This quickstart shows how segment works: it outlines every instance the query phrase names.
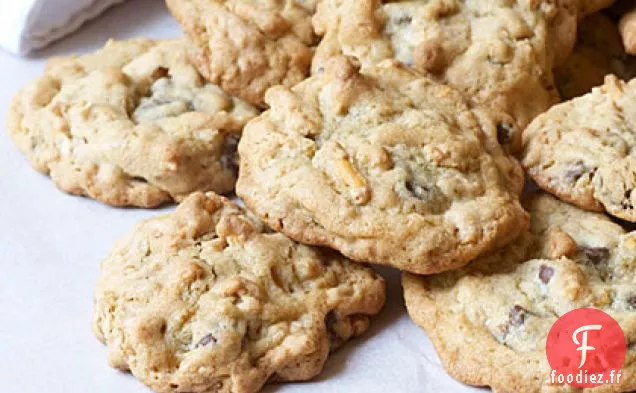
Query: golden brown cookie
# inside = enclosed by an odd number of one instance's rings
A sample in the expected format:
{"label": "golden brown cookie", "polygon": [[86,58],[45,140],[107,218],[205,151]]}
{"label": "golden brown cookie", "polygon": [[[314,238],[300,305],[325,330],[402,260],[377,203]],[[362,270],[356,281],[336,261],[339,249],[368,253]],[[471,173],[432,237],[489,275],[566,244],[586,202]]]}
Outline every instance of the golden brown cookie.
{"label": "golden brown cookie", "polygon": [[44,75],[23,88],[13,101],[8,118],[8,133],[38,171],[49,174],[59,189],[72,194],[85,195],[114,206],[153,207],[182,197],[196,190],[224,193],[233,190],[236,174],[235,154],[237,138],[246,122],[259,113],[254,107],[228,94],[215,85],[205,82],[187,58],[185,42],[181,40],[157,41],[139,39],[119,42],[111,41],[102,49],[93,54],[52,59],[47,66]]}
{"label": "golden brown cookie", "polygon": [[230,93],[238,96],[255,105],[262,106],[264,94],[269,87],[280,84],[291,86],[303,80],[308,74],[316,40],[311,24],[311,17],[315,10],[315,0],[260,0],[256,1],[238,0],[166,0],[167,4],[174,15],[180,22],[192,42],[192,58],[201,73],[210,81],[217,84]]}
{"label": "golden brown cookie", "polygon": [[628,83],[620,80],[613,76],[608,76],[604,85],[593,89],[591,93],[557,105],[535,119],[523,133],[524,146],[522,162],[528,174],[540,187],[564,200],[575,204],[584,209],[594,211],[605,211],[624,220],[636,222],[636,211],[634,207],[636,200],[636,158],[632,155],[636,144],[636,109],[636,78]]}
{"label": "golden brown cookie", "polygon": [[[412,319],[425,330],[434,345],[442,363],[451,376],[470,385],[491,387],[496,393],[579,392],[619,393],[636,390],[636,238],[636,232],[627,232],[604,215],[586,212],[544,194],[532,198],[523,204],[531,213],[531,230],[507,247],[477,259],[462,270],[427,277],[404,274],[403,285],[407,309]],[[551,368],[546,357],[546,337],[556,319],[573,309],[590,307],[602,310],[614,318],[623,329],[627,343],[627,353],[619,384],[605,384],[597,389],[582,389],[550,383]]]}
{"label": "golden brown cookie", "polygon": [[269,90],[266,97],[270,110],[248,124],[239,145],[240,169],[237,191],[248,207],[270,226],[303,243],[333,247],[354,260],[384,264],[417,273],[434,273],[460,267],[480,254],[511,241],[526,228],[527,215],[517,201],[523,185],[523,176],[516,161],[504,154],[495,136],[499,131],[493,119],[483,112],[471,110],[458,92],[411,71],[391,60],[361,72],[353,60],[336,56],[326,63],[325,70],[292,88],[276,87]]}
{"label": "golden brown cookie", "polygon": [[312,67],[314,73],[320,72],[326,59],[341,53],[357,57],[365,68],[386,59],[397,59],[438,81],[456,87],[471,103],[485,106],[502,126],[509,130],[505,143],[510,151],[519,150],[521,130],[536,116],[558,101],[558,95],[553,82],[552,68],[563,61],[571,51],[576,38],[577,2],[570,0],[548,1],[475,1],[453,0],[409,1],[352,0],[325,0],[320,2],[314,23],[317,32],[324,36],[318,48]]}
{"label": "golden brown cookie", "polygon": [[371,269],[351,262],[334,252],[300,245],[281,234],[267,232],[259,222],[230,201],[211,193],[195,193],[189,197],[172,213],[143,221],[126,237],[121,240],[103,263],[95,299],[94,330],[98,338],[107,345],[109,363],[114,367],[132,372],[134,376],[157,392],[168,393],[198,392],[255,393],[268,381],[293,381],[310,379],[320,372],[329,354],[348,340],[366,331],[370,317],[378,312],[384,303],[385,291],[384,280]]}

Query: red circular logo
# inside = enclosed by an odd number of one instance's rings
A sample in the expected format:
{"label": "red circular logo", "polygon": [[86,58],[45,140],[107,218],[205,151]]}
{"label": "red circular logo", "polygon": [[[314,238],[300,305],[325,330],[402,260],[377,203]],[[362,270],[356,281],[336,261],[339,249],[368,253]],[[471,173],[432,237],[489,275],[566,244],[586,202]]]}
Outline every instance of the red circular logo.
{"label": "red circular logo", "polygon": [[548,361],[552,369],[550,379],[553,384],[566,384],[583,388],[596,387],[605,384],[615,384],[620,382],[621,375],[620,371],[623,365],[626,353],[626,340],[623,332],[616,320],[604,312],[596,309],[588,308],[581,308],[569,312],[560,317],[551,328],[546,341],[546,350]]}

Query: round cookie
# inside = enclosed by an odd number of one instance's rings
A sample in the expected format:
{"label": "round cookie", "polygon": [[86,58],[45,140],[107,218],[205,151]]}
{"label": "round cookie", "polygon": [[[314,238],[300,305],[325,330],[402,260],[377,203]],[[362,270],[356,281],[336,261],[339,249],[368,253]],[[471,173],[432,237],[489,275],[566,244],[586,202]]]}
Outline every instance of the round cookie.
{"label": "round cookie", "polygon": [[313,73],[320,72],[326,59],[341,53],[357,57],[364,66],[376,64],[385,59],[393,58],[431,76],[435,80],[456,87],[470,102],[488,107],[500,124],[509,131],[504,141],[511,151],[519,150],[521,130],[536,116],[558,101],[558,94],[554,86],[552,72],[553,66],[563,61],[571,51],[576,37],[576,5],[572,0],[550,1],[471,1],[461,0],[401,1],[383,2],[379,0],[327,0],[320,2],[314,21],[316,31],[324,37],[317,50],[312,67]]}
{"label": "round cookie", "polygon": [[172,213],[142,221],[128,236],[121,240],[103,262],[95,299],[94,330],[98,338],[107,345],[109,363],[114,367],[132,372],[134,376],[157,392],[199,392],[256,393],[267,381],[290,381],[310,379],[318,374],[331,351],[367,330],[370,317],[381,310],[385,296],[384,280],[371,269],[348,261],[336,252],[300,245],[281,234],[265,232],[259,222],[228,200],[212,193],[193,193]]}
{"label": "round cookie", "polygon": [[8,133],[37,170],[50,176],[59,189],[72,194],[88,196],[114,206],[154,207],[198,190],[224,193],[233,190],[236,177],[235,151],[237,140],[245,123],[259,113],[254,107],[227,94],[217,86],[206,82],[188,60],[185,40],[156,41],[139,39],[119,42],[111,41],[102,49],[90,55],[55,58],[49,62],[43,76],[23,88],[13,101],[8,118]]}
{"label": "round cookie", "polygon": [[305,79],[309,72],[314,46],[317,42],[311,24],[311,17],[315,10],[315,0],[261,0],[257,1],[237,0],[165,0],[168,6],[192,41],[192,58],[200,71],[208,80],[219,85],[228,92],[238,96],[255,105],[262,106],[265,92],[269,87],[280,84],[291,86]]}
{"label": "round cookie", "polygon": [[578,37],[576,45],[573,52],[563,64],[555,69],[555,80],[562,99],[567,100],[588,93],[592,88],[603,84],[606,75],[613,74],[624,80],[629,80],[636,75],[636,58],[630,56],[625,53],[617,27],[611,19],[603,14],[598,13],[587,17],[580,22],[577,33]]}
{"label": "round cookie", "polygon": [[609,75],[602,86],[594,89],[588,94],[555,106],[535,119],[524,132],[522,163],[530,177],[542,188],[564,200],[573,203],[586,210],[606,212],[627,221],[636,222],[636,212],[633,207],[636,202],[636,192],[631,192],[636,186],[634,149],[636,145],[636,111],[633,106],[636,101],[636,79],[628,83]]}
{"label": "round cookie", "polygon": [[[636,232],[628,233],[604,215],[585,212],[545,194],[532,198],[524,204],[531,214],[531,229],[514,243],[489,255],[479,258],[462,270],[426,277],[404,274],[403,287],[408,313],[415,322],[424,329],[434,345],[442,363],[451,376],[470,385],[489,386],[499,393],[573,392],[628,392],[636,388]],[[620,383],[592,390],[550,384],[551,369],[546,356],[546,337],[556,319],[574,308],[593,307],[604,311],[616,319],[624,331],[628,347]]]}
{"label": "round cookie", "polygon": [[506,156],[494,136],[498,131],[494,121],[484,113],[471,110],[458,92],[447,86],[438,84],[390,60],[361,73],[353,60],[336,56],[326,63],[325,70],[292,88],[274,87],[265,95],[270,109],[247,125],[239,145],[240,165],[237,193],[249,208],[271,227],[302,243],[333,247],[354,260],[388,265],[416,273],[432,273],[460,267],[480,254],[511,241],[526,228],[527,216],[517,200],[523,186],[523,175],[516,160]]}

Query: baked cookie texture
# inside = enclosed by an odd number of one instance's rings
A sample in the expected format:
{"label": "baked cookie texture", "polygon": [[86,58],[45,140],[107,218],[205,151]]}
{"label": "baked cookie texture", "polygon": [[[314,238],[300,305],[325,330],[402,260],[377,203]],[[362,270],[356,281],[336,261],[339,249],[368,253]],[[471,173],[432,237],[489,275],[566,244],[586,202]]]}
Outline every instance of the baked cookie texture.
{"label": "baked cookie texture", "polygon": [[503,140],[511,151],[519,150],[521,130],[535,117],[560,100],[553,81],[552,68],[563,61],[571,51],[576,37],[577,1],[570,0],[548,1],[469,1],[465,0],[399,1],[383,2],[379,0],[325,0],[320,2],[314,20],[316,32],[324,37],[317,49],[312,69],[313,73],[320,72],[326,59],[340,53],[357,57],[364,66],[376,64],[384,59],[395,59],[427,74],[439,82],[456,87],[470,102],[488,107],[508,134]]}
{"label": "baked cookie texture", "polygon": [[333,247],[354,260],[389,265],[415,273],[432,273],[459,267],[486,251],[511,241],[526,228],[527,216],[517,200],[523,186],[523,174],[517,162],[505,154],[496,140],[497,125],[486,113],[471,110],[458,92],[447,86],[438,84],[390,60],[361,73],[354,60],[344,57],[335,57],[325,64],[325,70],[290,89],[281,86],[270,89],[265,97],[270,109],[247,125],[239,145],[240,165],[237,193],[251,210],[271,227],[302,243]]}
{"label": "baked cookie texture", "polygon": [[[531,214],[531,230],[509,246],[478,259],[463,269],[427,277],[404,274],[403,284],[407,310],[412,319],[426,331],[447,371],[455,378],[470,385],[489,386],[498,393],[573,392],[628,392],[636,388],[636,232],[627,232],[604,215],[586,212],[544,194],[533,197],[524,204]],[[550,369],[545,352],[546,336],[557,318],[569,311],[583,307],[591,307],[603,310],[617,320],[624,331],[628,346],[621,383],[591,390],[549,384]]]}
{"label": "baked cookie texture", "polygon": [[351,262],[333,251],[300,245],[281,234],[266,232],[258,221],[228,200],[212,193],[193,193],[172,213],[143,221],[126,237],[120,241],[103,263],[95,299],[94,330],[98,338],[107,345],[109,362],[114,367],[130,371],[141,381],[158,392],[221,392],[244,393],[257,392],[267,381],[289,381],[310,379],[320,372],[329,352],[368,329],[369,318],[381,309],[385,296],[384,280],[371,269]]}
{"label": "baked cookie texture", "polygon": [[629,80],[636,76],[636,58],[626,54],[616,24],[608,17],[601,13],[597,13],[587,17],[581,21],[578,27],[577,42],[573,52],[562,65],[555,69],[555,80],[562,99],[567,100],[590,92],[592,88],[603,84],[606,75],[613,74],[624,80]]}
{"label": "baked cookie texture", "polygon": [[311,18],[315,10],[315,0],[260,0],[256,1],[238,0],[166,0],[167,5],[178,20],[193,43],[191,52],[193,60],[202,74],[210,81],[217,84],[230,93],[240,97],[255,105],[262,106],[265,92],[271,86],[280,84],[291,86],[305,79],[309,73],[314,46],[317,42],[311,23]]}
{"label": "baked cookie texture", "polygon": [[111,41],[102,49],[93,54],[52,59],[48,64],[43,76],[23,88],[13,100],[8,117],[9,134],[18,147],[28,158],[35,169],[50,176],[59,189],[72,194],[88,196],[114,206],[154,207],[198,190],[224,193],[233,190],[236,177],[236,143],[245,123],[259,113],[254,107],[226,93],[217,86],[206,82],[187,59],[185,42],[181,40],[157,41],[139,39],[119,42]]}
{"label": "baked cookie texture", "polygon": [[591,93],[553,107],[533,121],[523,134],[524,149],[522,163],[530,177],[542,188],[564,200],[590,211],[603,211],[627,221],[636,222],[636,212],[634,208],[636,193],[631,191],[636,187],[636,159],[632,151],[636,145],[636,113],[633,109],[636,98],[636,79],[628,83],[610,75],[602,86],[593,89]]}

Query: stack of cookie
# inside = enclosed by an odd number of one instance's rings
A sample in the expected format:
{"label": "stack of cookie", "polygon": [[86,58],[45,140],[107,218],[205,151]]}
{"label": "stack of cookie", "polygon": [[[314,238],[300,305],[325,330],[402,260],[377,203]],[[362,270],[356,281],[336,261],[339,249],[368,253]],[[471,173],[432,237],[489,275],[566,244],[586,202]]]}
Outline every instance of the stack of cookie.
{"label": "stack of cookie", "polygon": [[[384,281],[367,263],[387,265],[404,271],[404,294],[409,314],[430,336],[447,371],[458,380],[502,392],[573,391],[571,387],[551,384],[544,339],[556,318],[578,307],[602,308],[620,323],[627,340],[626,376],[605,392],[636,390],[636,235],[623,228],[635,221],[636,147],[636,78],[634,58],[635,17],[630,0],[603,11],[613,1],[563,0],[502,1],[425,0],[387,2],[370,0],[166,0],[187,36],[169,41],[136,40],[109,43],[95,54],[51,60],[42,77],[24,88],[11,105],[8,128],[13,139],[38,171],[49,174],[59,189],[116,206],[154,207],[174,201],[181,202],[174,212],[141,222],[104,260],[95,300],[94,332],[107,346],[110,365],[130,372],[158,392],[257,392],[268,381],[306,380],[318,375],[330,351],[364,332],[385,301]],[[544,192],[528,188],[523,169]],[[220,195],[234,192],[245,208]]]}

